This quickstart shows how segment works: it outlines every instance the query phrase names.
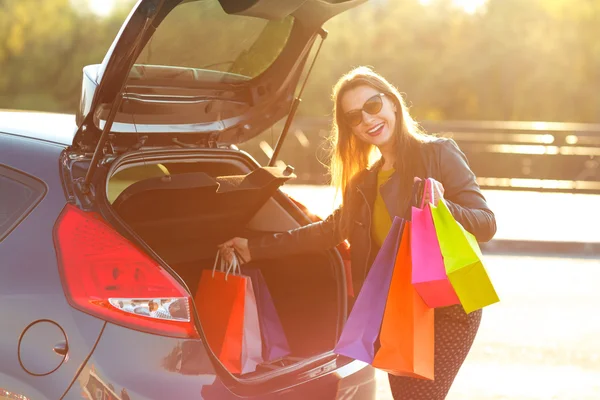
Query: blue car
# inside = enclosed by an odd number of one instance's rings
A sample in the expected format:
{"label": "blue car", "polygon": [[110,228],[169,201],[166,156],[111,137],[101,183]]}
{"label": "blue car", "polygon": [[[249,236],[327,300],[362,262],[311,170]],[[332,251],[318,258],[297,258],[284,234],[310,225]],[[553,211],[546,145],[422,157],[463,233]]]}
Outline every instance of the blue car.
{"label": "blue car", "polygon": [[[158,399],[375,399],[374,369],[365,364],[332,353],[349,311],[344,261],[347,257],[346,247],[249,263],[262,272],[289,346],[289,354],[259,363],[253,370],[240,373],[227,368],[205,337],[211,327],[202,324],[198,309],[218,308],[222,299],[198,296],[202,272],[212,270],[218,244],[232,237],[283,231],[309,223],[315,218],[279,188],[294,177],[293,169],[275,160],[300,99],[296,94],[311,68],[315,49],[326,36],[322,23],[363,0],[140,0],[134,7],[101,64],[84,67],[80,106],[76,115],[7,111],[0,113],[0,399],[106,399],[135,400]],[[286,121],[270,162],[262,166],[242,148],[281,120]]]}

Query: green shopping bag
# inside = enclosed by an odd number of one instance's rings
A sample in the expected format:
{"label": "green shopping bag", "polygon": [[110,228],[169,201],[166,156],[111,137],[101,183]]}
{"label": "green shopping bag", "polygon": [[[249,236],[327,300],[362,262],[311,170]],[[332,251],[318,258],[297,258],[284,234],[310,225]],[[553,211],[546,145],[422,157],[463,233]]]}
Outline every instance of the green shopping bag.
{"label": "green shopping bag", "polygon": [[437,206],[431,206],[431,211],[447,275],[466,313],[469,313],[500,301],[499,298],[484,267],[481,251],[476,239],[471,233],[467,232],[461,224],[455,220],[444,201],[440,200]]}

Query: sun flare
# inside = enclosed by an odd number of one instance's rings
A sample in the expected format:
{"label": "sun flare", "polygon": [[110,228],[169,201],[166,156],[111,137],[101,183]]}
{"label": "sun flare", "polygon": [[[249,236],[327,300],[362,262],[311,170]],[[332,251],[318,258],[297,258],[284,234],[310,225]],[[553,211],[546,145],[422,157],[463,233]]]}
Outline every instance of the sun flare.
{"label": "sun flare", "polygon": [[[471,14],[474,13],[482,6],[486,3],[486,0],[453,0],[453,3],[457,6],[462,8],[466,12]],[[421,4],[426,5],[430,4],[434,0],[419,0]]]}
{"label": "sun flare", "polygon": [[99,16],[105,17],[109,15],[113,10],[115,6],[115,0],[88,0],[89,7],[91,12]]}

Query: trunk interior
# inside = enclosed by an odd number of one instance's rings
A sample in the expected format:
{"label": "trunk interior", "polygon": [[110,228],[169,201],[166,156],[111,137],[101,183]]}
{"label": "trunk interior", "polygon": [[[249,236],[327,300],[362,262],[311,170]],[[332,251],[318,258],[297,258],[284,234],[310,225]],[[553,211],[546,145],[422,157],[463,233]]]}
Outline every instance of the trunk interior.
{"label": "trunk interior", "polygon": [[[255,168],[240,152],[215,150],[211,153],[224,153],[217,157],[206,150],[202,156],[175,159],[145,158],[143,164],[132,155],[111,167],[114,172],[107,183],[107,194],[114,212],[148,244],[187,283],[193,298],[197,291],[202,271],[213,267],[218,244],[235,236],[252,237],[266,233],[284,231],[304,224],[297,208],[277,189],[291,178],[277,168]],[[341,281],[343,277],[343,265],[335,252],[328,251],[293,255],[284,258],[252,261],[247,265],[260,268],[268,287],[291,350],[288,357],[259,365],[256,371],[244,377],[282,368],[331,351],[335,344],[345,308],[345,288]]]}

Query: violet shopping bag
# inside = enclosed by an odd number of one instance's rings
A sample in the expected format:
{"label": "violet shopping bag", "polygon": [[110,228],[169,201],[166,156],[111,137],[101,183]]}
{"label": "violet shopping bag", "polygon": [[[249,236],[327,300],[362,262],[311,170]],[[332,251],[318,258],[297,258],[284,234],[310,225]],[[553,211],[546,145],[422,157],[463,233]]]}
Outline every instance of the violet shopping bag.
{"label": "violet shopping bag", "polygon": [[385,371],[393,375],[433,380],[434,376],[434,309],[427,306],[415,289],[411,282],[411,271],[412,267],[410,243],[411,237],[410,222],[406,222],[405,230],[403,234],[396,259],[392,280],[389,291],[380,333],[380,346],[372,364],[375,368]]}
{"label": "violet shopping bag", "polygon": [[272,361],[290,354],[290,348],[282,325],[265,280],[259,268],[245,267],[242,270],[243,274],[250,277],[252,282],[256,299],[258,310],[258,314],[263,343],[263,359],[266,361]]}
{"label": "violet shopping bag", "polygon": [[[421,201],[421,208],[412,207],[411,228],[412,281],[413,286],[424,301],[430,308],[442,307],[459,304],[459,299],[447,275],[431,211],[431,205]],[[431,178],[426,180],[425,187],[425,192],[433,190]]]}
{"label": "violet shopping bag", "polygon": [[436,207],[432,207],[432,213],[439,242],[444,259],[446,272],[466,313],[474,311],[495,303],[499,302],[499,298],[485,269],[480,248],[476,238],[461,225],[452,215],[445,202],[441,200]]}
{"label": "violet shopping bag", "polygon": [[334,353],[370,363],[374,360],[374,345],[378,337],[381,325],[397,252],[404,226],[404,220],[395,216],[389,232],[371,267],[341,334],[340,338],[334,349]]}

